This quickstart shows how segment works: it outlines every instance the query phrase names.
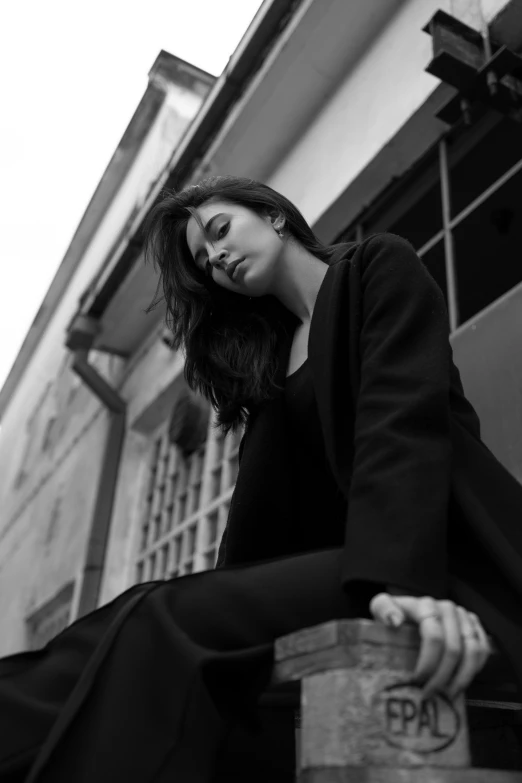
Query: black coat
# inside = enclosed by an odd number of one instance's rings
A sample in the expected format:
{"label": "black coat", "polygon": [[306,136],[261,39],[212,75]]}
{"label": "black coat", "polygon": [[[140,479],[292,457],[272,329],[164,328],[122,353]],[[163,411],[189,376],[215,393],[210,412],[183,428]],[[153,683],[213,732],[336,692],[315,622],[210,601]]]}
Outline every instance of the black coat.
{"label": "black coat", "polygon": [[[343,587],[360,580],[403,586],[405,594],[451,597],[474,609],[512,658],[518,657],[522,600],[522,487],[481,441],[479,418],[464,394],[459,372],[453,361],[446,304],[441,290],[408,242],[392,234],[376,234],[359,243],[342,244],[330,264],[316,299],[309,336],[308,359],[329,463],[337,483],[348,501],[346,524],[339,532],[339,546],[344,547]],[[295,533],[288,466],[291,452],[284,414],[283,392],[252,411],[240,446],[239,471],[216,568],[294,554]],[[284,384],[292,338],[281,344],[277,382]],[[499,604],[509,617],[498,615]]]}

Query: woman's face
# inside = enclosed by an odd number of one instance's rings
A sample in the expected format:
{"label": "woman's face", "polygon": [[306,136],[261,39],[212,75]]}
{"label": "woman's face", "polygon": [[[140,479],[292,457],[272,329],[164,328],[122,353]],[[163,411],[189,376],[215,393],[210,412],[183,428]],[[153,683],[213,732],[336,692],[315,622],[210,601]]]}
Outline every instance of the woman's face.
{"label": "woman's face", "polygon": [[[284,246],[274,227],[281,228],[284,222],[282,217],[261,217],[251,210],[236,204],[223,201],[213,201],[202,205],[197,211],[206,229],[206,236],[199,226],[195,218],[191,216],[187,224],[186,235],[189,248],[195,264],[203,271],[213,278],[215,283],[231,291],[249,296],[260,296],[271,293],[279,259],[284,250]],[[230,265],[241,259],[231,278],[227,273],[227,269],[231,270]]]}

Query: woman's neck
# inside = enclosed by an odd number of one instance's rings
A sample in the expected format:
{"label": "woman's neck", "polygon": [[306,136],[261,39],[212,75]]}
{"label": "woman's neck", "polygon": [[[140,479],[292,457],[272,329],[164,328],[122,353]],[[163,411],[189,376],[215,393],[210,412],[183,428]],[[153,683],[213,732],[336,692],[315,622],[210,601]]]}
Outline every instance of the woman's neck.
{"label": "woman's neck", "polygon": [[301,323],[297,328],[305,328],[310,326],[316,299],[320,288],[328,269],[328,264],[322,261],[297,244],[289,242],[286,249],[279,262],[278,273],[272,294],[278,298],[285,307],[293,313]]}

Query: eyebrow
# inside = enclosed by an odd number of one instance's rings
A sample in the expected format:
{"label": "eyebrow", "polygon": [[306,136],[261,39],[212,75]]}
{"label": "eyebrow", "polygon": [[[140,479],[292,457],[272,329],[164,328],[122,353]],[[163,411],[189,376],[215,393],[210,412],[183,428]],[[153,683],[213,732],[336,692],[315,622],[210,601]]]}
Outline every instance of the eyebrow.
{"label": "eyebrow", "polygon": [[[214,221],[226,213],[221,213],[217,213],[211,217],[204,227],[204,233],[207,235]],[[199,256],[203,252],[204,248],[199,248],[194,257],[194,261],[197,262]]]}

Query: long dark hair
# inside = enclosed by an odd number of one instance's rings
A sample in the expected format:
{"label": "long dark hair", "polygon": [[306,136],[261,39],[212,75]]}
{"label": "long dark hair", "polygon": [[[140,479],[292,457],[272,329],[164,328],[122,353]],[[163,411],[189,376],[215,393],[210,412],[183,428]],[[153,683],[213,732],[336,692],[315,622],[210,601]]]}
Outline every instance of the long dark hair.
{"label": "long dark hair", "polygon": [[[187,187],[179,192],[166,191],[147,217],[143,227],[145,238],[145,262],[152,261],[154,268],[161,273],[156,295],[146,313],[164,299],[166,303],[166,324],[173,334],[172,347],[176,350],[183,347],[185,355],[184,377],[190,389],[198,392],[208,400],[218,415],[216,425],[225,434],[245,424],[253,407],[273,397],[281,388],[274,381],[277,368],[277,350],[281,340],[297,327],[298,319],[276,297],[269,295],[251,298],[222,288],[194,264],[186,239],[186,226],[191,215],[202,225],[196,209],[209,201],[225,201],[245,207],[262,216],[278,211],[285,216],[285,232],[320,260],[328,264],[336,246],[325,246],[316,237],[300,212],[288,199],[268,186],[254,180],[231,176],[216,176]],[[158,290],[163,287],[163,296],[158,299]]]}

